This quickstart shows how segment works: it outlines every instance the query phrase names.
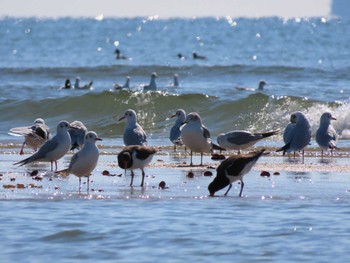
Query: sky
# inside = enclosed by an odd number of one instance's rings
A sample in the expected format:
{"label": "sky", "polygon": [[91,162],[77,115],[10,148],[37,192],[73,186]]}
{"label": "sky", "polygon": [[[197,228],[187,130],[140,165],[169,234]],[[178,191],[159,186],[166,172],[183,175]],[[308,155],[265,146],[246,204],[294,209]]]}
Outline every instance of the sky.
{"label": "sky", "polygon": [[160,18],[179,17],[197,17],[210,16],[221,17],[225,16],[238,17],[254,17],[277,16],[288,18],[295,17],[326,16],[330,14],[331,0],[68,0],[0,0],[0,17],[6,16],[25,17],[31,16],[42,17],[96,17],[101,14],[105,17],[114,17],[159,16]]}

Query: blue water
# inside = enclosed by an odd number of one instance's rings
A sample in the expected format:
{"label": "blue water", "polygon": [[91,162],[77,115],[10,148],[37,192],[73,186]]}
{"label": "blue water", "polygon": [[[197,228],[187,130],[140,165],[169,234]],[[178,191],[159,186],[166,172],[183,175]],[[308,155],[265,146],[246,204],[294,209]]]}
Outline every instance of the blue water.
{"label": "blue water", "polygon": [[[116,262],[233,262],[315,262],[348,262],[349,232],[349,179],[346,172],[281,172],[281,176],[270,179],[260,178],[258,171],[252,171],[245,179],[244,198],[238,198],[239,185],[235,185],[227,198],[207,198],[207,186],[213,179],[201,176],[201,170],[195,169],[196,176],[192,179],[186,178],[187,168],[147,168],[147,187],[143,192],[139,187],[129,188],[129,176],[107,178],[100,175],[105,168],[117,174],[124,173],[116,165],[116,147],[121,147],[124,123],[117,123],[117,116],[129,108],[135,109],[152,145],[170,145],[168,134],[173,121],[168,119],[179,108],[200,113],[214,140],[219,133],[235,129],[258,131],[284,128],[292,111],[300,110],[309,116],[314,136],[322,112],[329,111],[338,119],[332,123],[339,134],[341,147],[349,147],[350,47],[349,20],[316,18],[283,20],[279,18],[250,19],[214,18],[160,20],[152,18],[114,19],[26,19],[4,18],[0,21],[0,140],[1,152],[0,173],[4,175],[0,181],[0,262],[46,262],[50,260],[62,262]],[[43,174],[50,168],[44,164],[18,168],[11,165],[19,159],[18,150],[23,138],[9,135],[8,131],[13,127],[29,125],[38,117],[42,117],[54,131],[58,121],[64,119],[71,121],[78,119],[104,139],[101,158],[93,177],[92,187],[96,189],[89,195],[77,195],[77,179],[73,175],[68,179],[50,178],[38,183],[44,188],[4,189],[4,185],[22,183],[28,186],[33,180],[24,173],[38,168]],[[68,77],[73,82],[78,75],[83,84],[94,80],[93,90],[64,90],[60,88]],[[149,83],[151,72],[157,72],[158,92],[142,93],[142,86]],[[152,162],[157,163],[159,158],[167,162],[182,164],[189,159],[173,158],[171,152],[164,152]],[[131,76],[131,91],[120,91],[113,90],[113,83],[124,83],[126,76]],[[255,88],[262,79],[268,82],[264,91],[236,90],[236,86]],[[276,136],[262,144],[274,147],[282,145],[282,136]],[[114,52],[117,47],[129,60],[116,60]],[[264,156],[260,162],[284,164],[279,158],[268,159]],[[180,87],[174,88],[171,84],[174,73],[179,75]],[[161,179],[167,182],[169,189],[162,191],[156,187]],[[331,160],[330,165],[347,164],[347,158]],[[191,56],[194,50],[208,60],[193,60]],[[69,161],[69,155],[58,165],[65,166]],[[307,164],[317,163],[319,159],[306,159]],[[177,53],[183,54],[186,58],[179,61]],[[141,179],[137,170],[136,181]],[[316,146],[313,136],[312,146]]]}

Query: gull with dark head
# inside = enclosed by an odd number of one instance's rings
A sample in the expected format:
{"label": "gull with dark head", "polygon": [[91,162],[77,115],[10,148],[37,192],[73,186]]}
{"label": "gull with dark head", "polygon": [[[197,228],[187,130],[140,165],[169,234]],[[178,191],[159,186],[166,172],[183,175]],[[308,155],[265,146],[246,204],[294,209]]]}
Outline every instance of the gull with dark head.
{"label": "gull with dark head", "polygon": [[122,55],[121,54],[120,48],[119,50],[118,47],[115,51],[116,57],[116,59],[120,60],[124,60],[128,59],[126,56]]}
{"label": "gull with dark head", "polygon": [[185,120],[184,124],[181,129],[181,138],[185,146],[191,150],[191,159],[190,166],[194,165],[193,164],[192,159],[193,152],[197,152],[201,153],[201,166],[203,163],[203,152],[212,152],[213,149],[222,150],[226,150],[212,143],[209,130],[202,123],[201,118],[198,113],[194,112],[188,114]]}
{"label": "gull with dark head", "polygon": [[153,156],[156,152],[156,149],[152,147],[143,146],[135,145],[131,145],[133,146],[128,146],[123,149],[118,155],[118,164],[120,168],[127,170],[131,170],[131,179],[130,186],[133,186],[134,173],[133,170],[137,169],[141,169],[142,173],[142,176],[141,187],[143,187],[145,174],[144,169],[152,160]]}
{"label": "gull with dark head", "polygon": [[198,56],[197,52],[193,52],[192,55],[193,59],[202,60],[206,60],[207,58],[205,56],[199,55]]}
{"label": "gull with dark head", "polygon": [[288,123],[289,127],[285,136],[287,141],[286,141],[284,146],[277,150],[276,152],[283,151],[283,156],[287,152],[291,152],[304,151],[304,148],[310,143],[311,137],[311,126],[309,121],[306,115],[301,112],[294,112],[291,116],[290,121],[294,124],[289,125]]}
{"label": "gull with dark head", "polygon": [[67,121],[60,121],[57,127],[57,134],[53,137],[44,143],[40,149],[35,153],[31,156],[14,164],[17,165],[17,164],[24,165],[30,163],[39,161],[44,162],[51,162],[51,171],[53,171],[53,164],[54,162],[57,171],[57,161],[65,155],[69,150],[71,146],[71,139],[68,130],[71,127]]}
{"label": "gull with dark head", "polygon": [[338,135],[337,133],[331,124],[331,120],[335,120],[337,119],[333,117],[331,113],[327,112],[326,112],[321,115],[320,120],[320,124],[318,129],[316,133],[316,141],[320,147],[321,149],[321,157],[323,157],[323,151],[326,150],[330,149],[332,155],[334,149],[337,149],[337,145]]}
{"label": "gull with dark head", "polygon": [[157,86],[156,81],[157,76],[156,72],[153,72],[151,75],[151,79],[149,85],[145,85],[143,88],[144,91],[155,91],[157,90]]}
{"label": "gull with dark head", "polygon": [[42,118],[36,118],[32,126],[23,127],[19,127],[13,128],[10,130],[10,134],[15,135],[20,135],[24,136],[24,141],[21,148],[20,152],[20,156],[24,154],[23,150],[25,145],[27,145],[35,150],[35,151],[39,148],[49,139],[50,131],[48,127]]}
{"label": "gull with dark head", "polygon": [[240,86],[234,87],[238,90],[243,91],[243,90],[250,91],[256,91],[256,90],[260,91],[264,90],[265,85],[267,84],[264,80],[260,80],[258,86],[258,88],[257,89],[253,88],[245,87],[238,87]]}
{"label": "gull with dark head", "polygon": [[79,152],[75,153],[71,159],[70,163],[68,168],[64,170],[58,171],[58,173],[62,173],[67,176],[70,174],[73,174],[79,178],[79,193],[81,190],[81,177],[87,177],[87,191],[89,191],[89,188],[91,172],[94,170],[97,165],[99,157],[99,151],[95,141],[99,141],[103,140],[99,138],[95,132],[91,131],[86,134],[85,138],[85,142],[83,148]]}
{"label": "gull with dark head", "polygon": [[124,114],[119,120],[120,121],[125,119],[126,121],[124,133],[123,137],[125,146],[134,145],[147,145],[147,143],[146,134],[143,129],[137,122],[137,116],[135,111],[131,109],[127,109]]}
{"label": "gull with dark head", "polygon": [[262,155],[266,149],[263,149],[257,152],[243,155],[233,156],[226,159],[218,166],[217,170],[217,174],[213,181],[209,184],[208,188],[210,196],[214,196],[216,192],[228,186],[230,186],[224,195],[226,196],[231,188],[232,187],[232,183],[236,181],[240,181],[241,185],[239,196],[242,197],[242,192],[244,187],[243,176],[249,172],[254,165]]}
{"label": "gull with dark head", "polygon": [[280,131],[278,130],[268,132],[264,133],[252,133],[248,131],[240,130],[235,130],[237,131],[233,131],[225,133],[220,134],[217,138],[217,143],[218,141],[219,146],[224,148],[227,150],[238,150],[239,155],[240,154],[242,150],[246,149],[252,146],[259,141],[263,139],[280,133]]}
{"label": "gull with dark head", "polygon": [[175,123],[172,127],[170,131],[169,139],[174,145],[174,151],[176,151],[176,146],[180,146],[184,144],[183,143],[181,137],[181,132],[180,128],[184,123],[186,118],[186,114],[184,110],[182,109],[178,109],[175,114],[170,117],[172,118],[176,117],[176,119]]}

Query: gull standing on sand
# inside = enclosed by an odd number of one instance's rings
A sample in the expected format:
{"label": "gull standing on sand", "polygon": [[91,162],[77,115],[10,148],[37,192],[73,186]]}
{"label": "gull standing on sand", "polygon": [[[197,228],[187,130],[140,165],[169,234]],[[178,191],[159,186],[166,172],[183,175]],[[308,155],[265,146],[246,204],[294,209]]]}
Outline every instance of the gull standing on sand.
{"label": "gull standing on sand", "polygon": [[130,89],[130,78],[128,75],[126,78],[126,81],[124,85],[123,85],[116,83],[114,84],[114,88],[117,90]]}
{"label": "gull standing on sand", "polygon": [[86,134],[85,138],[85,142],[83,148],[79,152],[75,153],[71,159],[70,163],[68,168],[64,170],[58,171],[58,173],[63,173],[66,177],[70,174],[74,174],[75,176],[79,177],[79,194],[81,190],[81,177],[87,177],[87,191],[89,191],[89,188],[91,172],[96,168],[99,157],[99,151],[95,141],[99,141],[103,140],[99,138],[95,132],[91,131]]}
{"label": "gull standing on sand", "polygon": [[238,154],[240,154],[242,150],[246,149],[252,146],[259,141],[263,139],[280,133],[279,129],[274,131],[263,133],[252,133],[248,131],[238,130],[234,131],[220,134],[217,138],[217,143],[218,141],[219,146],[224,148],[227,150],[238,150]]}
{"label": "gull standing on sand", "polygon": [[33,148],[35,152],[39,147],[40,147],[49,139],[50,131],[48,127],[42,118],[36,118],[32,126],[26,127],[19,127],[13,128],[10,130],[10,134],[17,135],[21,135],[25,138],[20,151],[20,155],[24,155],[23,149],[25,145],[27,145],[32,148]]}
{"label": "gull standing on sand", "polygon": [[118,49],[115,50],[116,58],[116,59],[120,60],[124,60],[128,59],[126,56],[122,55],[121,54],[120,50]]}
{"label": "gull standing on sand", "polygon": [[124,119],[126,120],[125,128],[123,137],[125,146],[134,145],[147,145],[147,143],[146,134],[143,129],[137,122],[137,116],[135,111],[131,109],[127,109],[124,114],[118,121],[120,121]]}
{"label": "gull standing on sand", "polygon": [[306,115],[300,112],[294,112],[291,116],[290,120],[294,125],[294,127],[291,125],[289,126],[294,128],[289,128],[288,129],[288,135],[286,135],[286,139],[288,139],[284,146],[277,150],[277,152],[282,151],[283,151],[283,156],[286,152],[290,152],[303,151],[303,158],[304,156],[304,148],[310,143],[311,137],[311,126],[308,119]]}
{"label": "gull standing on sand", "polygon": [[171,116],[171,118],[176,117],[176,119],[175,123],[172,127],[170,131],[169,139],[174,145],[174,151],[176,151],[176,147],[177,145],[179,146],[183,145],[183,143],[181,137],[181,132],[180,128],[184,123],[186,118],[186,114],[184,110],[182,109],[178,109],[175,114]]}
{"label": "gull standing on sand", "polygon": [[143,88],[144,91],[155,91],[157,90],[157,86],[156,81],[157,76],[156,72],[154,72],[151,74],[151,78],[150,83],[149,85],[145,85]]}
{"label": "gull standing on sand", "polygon": [[71,137],[71,149],[69,150],[73,151],[75,149],[81,149],[84,143],[86,134],[88,130],[82,122],[76,120],[70,123],[70,127],[68,131]]}
{"label": "gull standing on sand", "polygon": [[320,125],[316,133],[316,141],[319,145],[321,149],[321,157],[323,157],[323,151],[326,150],[330,149],[332,155],[334,149],[337,149],[336,145],[337,143],[338,136],[335,130],[331,124],[331,120],[335,120],[337,119],[333,117],[331,113],[327,112],[326,112],[321,115],[320,120]]}
{"label": "gull standing on sand", "polygon": [[197,152],[201,153],[201,161],[200,165],[204,164],[203,163],[203,152],[212,152],[212,149],[223,150],[224,149],[212,143],[209,130],[202,124],[202,120],[198,113],[194,112],[188,114],[185,120],[184,124],[181,129],[181,138],[185,146],[191,150],[191,159],[190,166],[193,166],[192,158],[193,152]]}
{"label": "gull standing on sand", "polygon": [[141,169],[142,173],[142,177],[141,186],[142,188],[144,184],[144,179],[145,175],[144,168],[150,163],[152,159],[154,154],[156,153],[156,149],[152,147],[143,146],[135,145],[131,145],[133,146],[128,146],[123,149],[118,155],[118,164],[120,168],[127,170],[127,169],[131,170],[131,179],[130,186],[133,186],[134,173],[133,170],[137,169]]}
{"label": "gull standing on sand", "polygon": [[51,162],[51,171],[53,171],[53,161],[55,164],[56,171],[57,169],[57,161],[65,155],[69,150],[71,146],[71,139],[68,130],[71,127],[67,121],[60,121],[57,127],[57,134],[49,140],[45,142],[41,148],[35,153],[31,156],[25,159],[15,163],[15,165],[19,164],[22,165],[38,161],[47,162]]}
{"label": "gull standing on sand", "polygon": [[92,81],[89,83],[82,86],[80,86],[80,78],[78,77],[77,76],[74,86],[75,89],[92,89],[93,81]]}
{"label": "gull standing on sand", "polygon": [[217,174],[213,181],[209,184],[208,188],[210,196],[214,196],[215,192],[219,191],[229,185],[228,189],[224,195],[226,196],[231,188],[232,187],[232,183],[236,181],[240,181],[241,185],[239,196],[240,197],[242,196],[242,192],[244,187],[243,176],[248,173],[257,161],[262,155],[265,150],[265,148],[257,152],[244,155],[232,156],[226,159],[218,166],[217,170]]}
{"label": "gull standing on sand", "polygon": [[178,74],[174,74],[173,81],[173,86],[175,87],[179,87],[180,86],[179,83]]}

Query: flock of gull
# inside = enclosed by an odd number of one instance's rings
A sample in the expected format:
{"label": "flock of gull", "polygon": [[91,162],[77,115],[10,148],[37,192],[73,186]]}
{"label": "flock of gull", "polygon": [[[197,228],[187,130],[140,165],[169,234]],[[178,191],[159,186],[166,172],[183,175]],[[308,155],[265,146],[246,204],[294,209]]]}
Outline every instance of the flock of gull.
{"label": "flock of gull", "polygon": [[[266,149],[241,155],[241,151],[251,147],[260,140],[281,133],[277,130],[261,133],[254,133],[242,130],[231,131],[221,134],[217,138],[217,144],[212,142],[208,128],[204,125],[200,116],[197,112],[186,113],[184,109],[178,109],[172,117],[176,118],[175,122],[170,130],[169,139],[174,145],[174,150],[179,146],[184,146],[190,150],[191,161],[189,166],[193,166],[192,157],[193,152],[201,154],[201,165],[203,165],[203,153],[213,153],[215,149],[220,151],[229,150],[236,150],[239,154],[226,158],[217,168],[217,175],[208,188],[211,197],[218,191],[229,185],[226,196],[234,181],[240,181],[241,185],[239,196],[241,196],[244,185],[243,176],[248,173],[256,162],[263,154]],[[51,172],[55,163],[55,172],[66,175],[73,174],[79,178],[79,193],[81,188],[81,177],[87,177],[87,190],[89,190],[89,177],[97,165],[99,157],[99,152],[96,142],[101,140],[94,131],[90,131],[79,121],[72,122],[62,121],[58,122],[56,135],[51,138],[49,129],[42,118],[37,118],[32,126],[12,128],[9,134],[18,135],[23,135],[25,139],[20,152],[21,156],[25,145],[34,149],[36,153],[14,164],[23,165],[35,162],[51,162]],[[125,121],[125,127],[123,138],[125,147],[119,152],[117,158],[119,167],[126,170],[131,170],[131,179],[130,186],[133,186],[134,169],[141,169],[142,173],[141,187],[143,187],[145,175],[144,169],[152,160],[157,151],[155,147],[148,146],[146,133],[138,122],[136,112],[131,109],[127,109],[118,121]],[[284,145],[276,151],[286,153],[303,151],[310,143],[311,137],[311,127],[307,116],[301,112],[293,112],[290,118],[290,123],[285,127],[283,135]],[[316,140],[322,151],[330,149],[332,151],[337,148],[337,134],[330,121],[336,119],[328,112],[324,112],[320,119],[320,125],[316,134]],[[68,169],[57,170],[57,161],[63,157],[67,152],[74,149],[78,149],[71,159]]]}

